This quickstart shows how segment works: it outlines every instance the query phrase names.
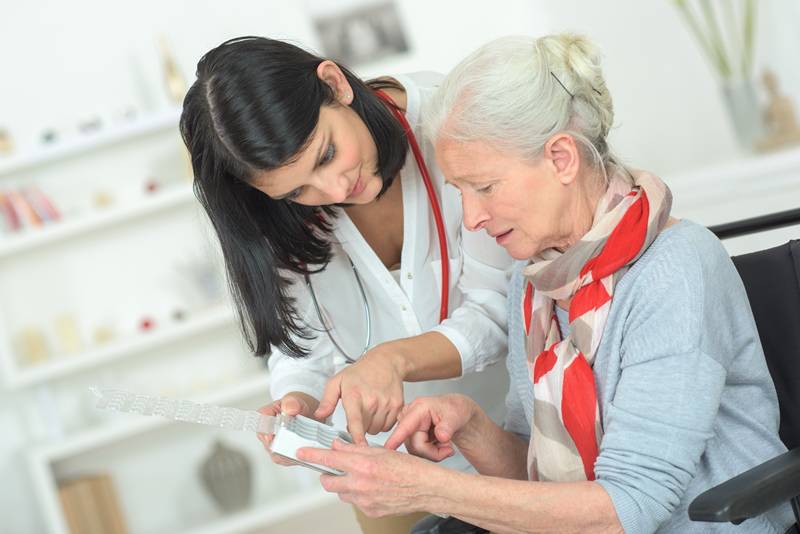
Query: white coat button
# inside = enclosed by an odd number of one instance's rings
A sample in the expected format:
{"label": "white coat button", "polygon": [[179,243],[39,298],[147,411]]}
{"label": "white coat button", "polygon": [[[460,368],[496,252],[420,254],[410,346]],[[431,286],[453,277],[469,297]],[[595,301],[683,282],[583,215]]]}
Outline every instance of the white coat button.
{"label": "white coat button", "polygon": [[409,280],[413,279],[413,274],[410,272],[407,273],[407,277]]}

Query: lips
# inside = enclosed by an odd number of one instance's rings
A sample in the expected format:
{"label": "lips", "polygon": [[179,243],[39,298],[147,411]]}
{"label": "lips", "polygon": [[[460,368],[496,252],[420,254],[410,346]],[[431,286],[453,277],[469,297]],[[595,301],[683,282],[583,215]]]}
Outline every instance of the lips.
{"label": "lips", "polygon": [[503,243],[513,231],[513,229],[502,233],[495,236],[495,239],[498,244],[503,245]]}
{"label": "lips", "polygon": [[347,198],[351,198],[360,194],[364,190],[365,186],[364,182],[360,175],[353,187],[348,194]]}
{"label": "lips", "polygon": [[504,236],[512,231],[513,230],[507,230],[507,231],[499,233],[489,233],[490,236],[496,239],[501,237]]}

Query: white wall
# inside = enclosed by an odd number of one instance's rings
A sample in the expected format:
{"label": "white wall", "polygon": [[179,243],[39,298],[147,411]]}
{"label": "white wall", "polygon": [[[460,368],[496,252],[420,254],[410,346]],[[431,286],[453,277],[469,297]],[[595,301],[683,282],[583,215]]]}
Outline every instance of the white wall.
{"label": "white wall", "polygon": [[[308,15],[309,4],[301,2],[254,1],[204,2],[189,0],[123,2],[34,0],[2,0],[0,7],[0,128],[10,130],[20,151],[37,145],[41,131],[55,127],[63,137],[73,136],[77,122],[99,115],[108,121],[131,104],[144,112],[165,108],[169,104],[163,89],[155,39],[158,34],[166,35],[188,81],[202,52],[232,36],[251,34],[293,39],[310,47],[318,46]],[[408,56],[365,67],[359,72],[368,75],[414,70],[447,70],[471,49],[492,38],[507,34],[575,30],[589,35],[605,50],[607,79],[615,100],[618,124],[611,141],[622,157],[635,165],[661,173],[672,173],[740,157],[713,75],[669,1],[619,0],[613,3],[575,0],[509,0],[490,2],[483,0],[406,0],[398,3],[413,50]],[[0,390],[0,514],[3,532],[31,533],[43,531],[20,457],[27,440],[14,405],[19,397]],[[798,43],[791,30],[777,29],[767,36],[780,61],[797,60],[785,47]],[[795,0],[775,0],[771,3],[794,15],[794,29],[800,18]],[[786,75],[787,88],[800,97],[800,74]],[[781,18],[771,13],[770,25]]]}
{"label": "white wall", "polygon": [[[493,37],[507,34],[575,30],[589,35],[605,50],[607,75],[617,108],[617,126],[612,139],[621,154],[636,164],[662,172],[680,170],[737,156],[737,147],[712,73],[670,1],[619,0],[612,4],[579,0],[505,0],[501,2],[404,0],[398,4],[414,48],[406,58],[389,60],[360,69],[365,76],[389,70],[430,69],[445,71],[469,50]],[[155,35],[165,34],[189,80],[200,54],[232,35],[255,34],[290,38],[311,47],[319,47],[307,12],[321,2],[272,2],[240,1],[231,3],[178,1],[159,3],[152,0],[120,4],[87,0],[66,3],[50,0],[23,2],[6,0],[0,23],[0,57],[3,67],[0,94],[0,126],[11,130],[20,146],[35,144],[41,131],[51,126],[67,133],[80,121],[99,114],[110,117],[131,104],[141,107],[162,107],[167,104],[159,70]],[[800,21],[800,8],[791,0],[761,1],[763,30],[760,51],[782,65],[793,60],[791,50],[800,44],[790,20]],[[795,70],[780,67],[786,89],[800,97],[800,74]]]}

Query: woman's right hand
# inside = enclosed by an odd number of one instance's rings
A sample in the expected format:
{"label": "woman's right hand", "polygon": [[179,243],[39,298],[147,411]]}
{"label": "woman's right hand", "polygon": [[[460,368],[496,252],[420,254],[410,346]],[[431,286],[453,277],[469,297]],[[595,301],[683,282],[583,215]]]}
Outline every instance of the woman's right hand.
{"label": "woman's right hand", "polygon": [[460,434],[468,425],[479,408],[471,398],[459,393],[439,396],[418,398],[405,407],[398,418],[398,423],[392,434],[385,443],[385,448],[396,449],[404,442],[409,453],[437,462],[444,460],[455,453],[455,442]]}
{"label": "woman's right hand", "polygon": [[[307,394],[298,392],[292,392],[285,395],[283,398],[263,407],[258,410],[261,414],[272,416],[276,416],[281,413],[291,416],[300,415],[314,419],[314,413],[318,406],[319,401],[313,397]],[[296,465],[282,456],[271,453],[271,444],[275,434],[266,434],[258,433],[257,436],[270,456],[273,462],[279,465],[287,466]]]}

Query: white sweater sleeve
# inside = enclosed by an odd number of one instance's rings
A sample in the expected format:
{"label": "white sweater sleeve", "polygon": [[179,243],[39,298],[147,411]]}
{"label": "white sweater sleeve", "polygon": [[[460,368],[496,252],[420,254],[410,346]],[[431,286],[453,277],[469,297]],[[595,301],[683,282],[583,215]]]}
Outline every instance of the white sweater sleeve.
{"label": "white sweater sleeve", "polygon": [[273,347],[268,362],[270,374],[270,392],[272,400],[278,400],[290,392],[302,392],[320,400],[327,380],[335,374],[333,347],[319,320],[308,288],[302,276],[283,273],[293,281],[290,294],[302,323],[308,326],[308,331],[313,337],[308,340],[293,336],[296,343],[307,351],[308,355],[303,358],[294,358]]}
{"label": "white sweater sleeve", "polygon": [[463,303],[451,313],[450,317],[433,329],[447,337],[456,347],[460,354],[463,374],[478,372],[504,358],[507,353],[507,337],[506,296],[508,279],[513,259],[483,231],[471,232],[461,227],[461,244],[464,261],[462,271],[458,280],[458,286],[464,297]]}

